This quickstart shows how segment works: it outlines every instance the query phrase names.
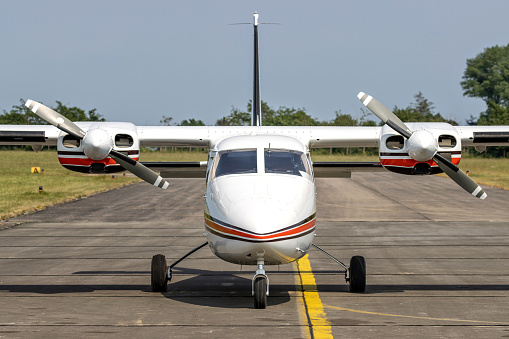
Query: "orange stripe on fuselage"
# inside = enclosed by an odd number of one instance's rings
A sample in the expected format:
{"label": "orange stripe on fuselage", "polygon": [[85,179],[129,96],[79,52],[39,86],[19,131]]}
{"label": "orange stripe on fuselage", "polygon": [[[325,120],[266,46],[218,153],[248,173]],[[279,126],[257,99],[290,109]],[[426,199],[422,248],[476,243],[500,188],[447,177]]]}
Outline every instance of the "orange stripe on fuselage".
{"label": "orange stripe on fuselage", "polygon": [[257,240],[273,240],[277,238],[282,238],[298,234],[309,230],[315,227],[316,222],[316,218],[304,224],[291,229],[266,235],[259,235],[241,231],[237,230],[224,226],[220,225],[212,220],[205,218],[205,224],[214,230],[225,234],[230,235],[242,237]]}

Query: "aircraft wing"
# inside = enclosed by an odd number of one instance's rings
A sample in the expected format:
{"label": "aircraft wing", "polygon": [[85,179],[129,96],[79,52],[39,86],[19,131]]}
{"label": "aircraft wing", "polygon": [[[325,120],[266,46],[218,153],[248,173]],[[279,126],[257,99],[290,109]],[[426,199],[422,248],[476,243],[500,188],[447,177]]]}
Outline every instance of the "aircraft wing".
{"label": "aircraft wing", "polygon": [[140,162],[145,166],[153,170],[160,172],[161,177],[166,178],[206,178],[207,161],[197,161],[195,162]]}
{"label": "aircraft wing", "polygon": [[461,138],[461,142],[463,146],[505,146],[509,145],[509,126],[457,126],[453,127],[459,132]]}
{"label": "aircraft wing", "polygon": [[0,145],[48,145],[52,146],[56,145],[60,130],[51,125],[0,125]]}
{"label": "aircraft wing", "polygon": [[381,131],[381,127],[319,126],[320,127],[282,126],[138,126],[137,131],[140,142],[140,146],[147,147],[182,146],[193,146],[212,147],[221,140],[227,137],[239,135],[280,135],[293,137],[299,140],[311,148],[332,147],[374,147],[378,146]]}
{"label": "aircraft wing", "polygon": [[[311,127],[289,126],[183,126],[135,126],[129,123],[99,122],[79,122],[75,124],[86,130],[91,127],[99,127],[105,129],[127,129],[136,132],[141,147],[187,146],[208,147],[229,136],[242,135],[286,135],[298,139],[311,148],[346,147],[378,147],[383,131],[383,127],[339,126],[315,126]],[[0,145],[55,145],[61,132],[58,128],[51,125],[0,125]],[[509,146],[509,126],[451,126],[460,135],[462,146]],[[408,124],[415,127],[421,124]]]}

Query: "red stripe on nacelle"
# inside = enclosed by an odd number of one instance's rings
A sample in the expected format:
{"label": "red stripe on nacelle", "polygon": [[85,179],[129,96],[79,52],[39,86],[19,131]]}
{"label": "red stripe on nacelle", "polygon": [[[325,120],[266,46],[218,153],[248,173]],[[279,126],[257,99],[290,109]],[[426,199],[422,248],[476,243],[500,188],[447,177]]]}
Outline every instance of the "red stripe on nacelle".
{"label": "red stripe on nacelle", "polygon": [[[94,163],[102,163],[107,166],[110,165],[116,165],[117,163],[111,158],[107,158],[100,160],[94,160],[87,158],[69,158],[59,157],[59,162],[63,165],[73,165],[86,166],[90,166]],[[138,161],[139,158],[132,158],[133,160]]]}
{"label": "red stripe on nacelle", "polygon": [[[412,168],[418,163],[428,163],[429,165],[433,167],[437,167],[438,165],[432,160],[431,160],[424,162],[419,162],[413,159],[380,159],[380,163],[381,162],[383,166],[392,166],[405,167]],[[451,160],[452,164],[458,165],[460,161],[460,158],[454,158],[454,156]]]}

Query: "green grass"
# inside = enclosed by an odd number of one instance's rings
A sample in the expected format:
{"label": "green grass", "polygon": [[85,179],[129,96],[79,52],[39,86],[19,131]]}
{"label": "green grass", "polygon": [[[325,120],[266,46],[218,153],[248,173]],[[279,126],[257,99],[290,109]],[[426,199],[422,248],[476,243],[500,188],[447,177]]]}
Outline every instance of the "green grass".
{"label": "green grass", "polygon": [[469,176],[478,183],[482,185],[486,185],[505,189],[509,189],[509,159],[505,158],[476,158],[462,157],[459,167],[465,172],[469,171]]}
{"label": "green grass", "polygon": [[[459,167],[465,172],[469,171],[469,175],[473,180],[482,185],[486,185],[509,190],[509,159],[505,158],[493,158],[469,157],[463,154]],[[312,161],[379,161],[378,156],[360,155],[312,155]],[[442,176],[447,176],[444,174],[439,174]]]}
{"label": "green grass", "polygon": [[[129,175],[115,174],[115,179],[112,179],[112,175],[94,175],[82,174],[67,170],[60,165],[55,151],[46,151],[37,153],[29,151],[0,151],[1,160],[0,165],[0,220],[47,207],[56,204],[88,196],[96,193],[131,184],[141,180]],[[502,188],[509,189],[509,159],[498,159],[470,158],[464,157],[459,166],[464,171],[469,171],[470,175],[476,182],[486,185]],[[207,161],[207,152],[187,151],[166,152],[141,152],[140,161]],[[378,156],[348,155],[312,155],[313,161],[378,161]],[[31,167],[41,167],[45,171],[40,174],[30,174]],[[43,192],[39,194],[39,186],[43,186]]]}
{"label": "green grass", "polygon": [[[137,178],[119,175],[115,175],[115,179],[112,179],[112,175],[92,175],[82,174],[67,170],[59,164],[56,151],[48,152],[0,151],[1,160],[0,165],[0,220],[24,213],[42,209],[48,206],[63,202],[81,198],[96,193],[127,185],[138,181]],[[40,167],[45,170],[40,174],[30,174],[31,167]],[[43,186],[43,192],[39,194],[39,186]]]}
{"label": "green grass", "polygon": [[[0,221],[14,216],[44,208],[52,205],[85,197],[94,194],[134,183],[141,180],[130,175],[124,176],[120,173],[115,174],[114,180],[111,174],[98,175],[82,174],[68,170],[61,166],[58,160],[56,151],[45,151],[37,153],[30,151],[0,151],[0,201]],[[175,151],[177,152],[145,152],[141,154],[140,161],[200,161],[207,160],[207,153],[201,152]],[[30,174],[31,167],[39,167],[45,170],[40,174]],[[39,186],[43,186],[43,191],[39,193]]]}

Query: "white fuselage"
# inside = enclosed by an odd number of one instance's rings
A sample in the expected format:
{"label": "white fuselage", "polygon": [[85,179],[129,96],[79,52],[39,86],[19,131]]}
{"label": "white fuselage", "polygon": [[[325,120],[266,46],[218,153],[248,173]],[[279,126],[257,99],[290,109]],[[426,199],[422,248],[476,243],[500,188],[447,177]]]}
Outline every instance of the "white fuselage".
{"label": "white fuselage", "polygon": [[272,136],[251,136],[231,137],[220,142],[212,149],[207,174],[207,187],[205,197],[205,221],[206,235],[213,253],[223,260],[242,265],[254,265],[262,261],[267,265],[277,265],[291,262],[303,256],[308,250],[314,238],[316,217],[315,189],[308,152],[302,143],[290,137]]}

